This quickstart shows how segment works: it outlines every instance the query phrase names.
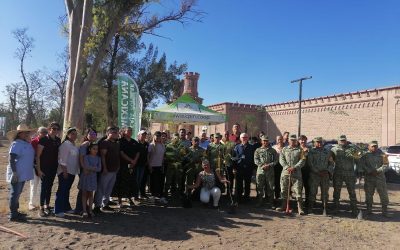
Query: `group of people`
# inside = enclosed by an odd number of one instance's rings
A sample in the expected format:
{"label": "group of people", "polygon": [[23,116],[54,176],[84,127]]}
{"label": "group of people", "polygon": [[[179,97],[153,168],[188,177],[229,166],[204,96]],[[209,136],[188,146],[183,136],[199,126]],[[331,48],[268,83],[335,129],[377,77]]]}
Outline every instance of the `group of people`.
{"label": "group of people", "polygon": [[[46,127],[40,127],[36,132],[36,137],[32,138],[33,130],[22,124],[15,130],[8,132],[7,136],[11,142],[9,153],[9,163],[7,169],[7,180],[10,184],[10,221],[25,220],[25,215],[19,212],[19,199],[26,181],[30,181],[31,188],[29,206],[30,210],[38,209],[39,217],[46,217],[53,213],[58,217],[64,217],[66,212],[80,214],[85,218],[92,217],[106,210],[113,210],[113,205],[123,206],[123,200],[129,201],[129,206],[134,206],[138,200],[148,199],[148,193],[161,205],[168,205],[169,199],[179,198],[185,200],[198,199],[203,203],[215,208],[219,207],[220,196],[224,193],[237,203],[247,203],[250,199],[250,188],[253,176],[256,176],[257,206],[262,208],[266,200],[271,209],[284,212],[288,200],[293,196],[296,198],[298,214],[313,213],[318,187],[321,186],[321,198],[324,214],[326,214],[330,181],[333,178],[333,189],[334,212],[338,212],[341,189],[344,181],[349,192],[352,214],[357,215],[357,200],[355,190],[356,179],[360,171],[364,173],[367,213],[372,213],[373,193],[377,190],[381,199],[383,216],[387,216],[388,197],[384,172],[387,167],[387,160],[379,149],[376,141],[369,142],[368,152],[362,152],[347,142],[346,136],[340,136],[338,144],[329,149],[323,146],[323,138],[317,137],[313,139],[313,146],[309,147],[306,136],[291,135],[287,132],[277,137],[274,146],[263,132],[256,138],[249,138],[248,134],[241,133],[239,124],[233,125],[232,132],[216,133],[207,138],[205,131],[200,137],[193,137],[182,128],[170,138],[169,133],[157,131],[151,137],[144,129],[134,136],[131,128],[107,127],[105,137],[98,138],[96,129],[90,128],[85,132],[82,143],[77,143],[78,133],[77,128],[68,128],[62,141],[60,137],[61,128],[58,123],[52,122]],[[70,191],[76,177],[79,176],[78,193],[74,210],[70,203]],[[54,210],[50,205],[53,183],[57,175],[58,181]],[[305,192],[305,204],[303,204],[303,188]]]}

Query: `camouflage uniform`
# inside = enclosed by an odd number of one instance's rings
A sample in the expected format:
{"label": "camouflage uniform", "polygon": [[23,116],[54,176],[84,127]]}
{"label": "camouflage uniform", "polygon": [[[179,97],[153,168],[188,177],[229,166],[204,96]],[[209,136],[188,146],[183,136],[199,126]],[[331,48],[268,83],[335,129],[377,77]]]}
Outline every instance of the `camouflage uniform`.
{"label": "camouflage uniform", "polygon": [[343,182],[345,182],[349,194],[350,200],[350,204],[352,211],[353,215],[357,215],[357,203],[355,189],[356,177],[354,169],[357,157],[355,156],[355,152],[354,148],[347,144],[345,145],[335,145],[331,150],[333,158],[335,162],[335,167],[333,177],[333,183],[334,191],[333,196],[335,205],[335,209],[337,212],[339,205],[340,195]]}
{"label": "camouflage uniform", "polygon": [[331,159],[331,152],[323,147],[319,148],[314,147],[308,152],[307,162],[310,168],[310,175],[309,184],[310,190],[308,208],[309,212],[313,208],[318,190],[318,186],[321,186],[321,196],[323,204],[326,205],[328,200],[329,182],[329,174],[333,174],[333,167],[330,161]]}
{"label": "camouflage uniform", "polygon": [[387,212],[387,207],[389,203],[387,188],[386,184],[385,171],[388,166],[387,161],[383,153],[379,149],[375,152],[369,152],[364,155],[362,159],[362,167],[365,174],[365,181],[364,186],[366,197],[367,213],[371,213],[372,209],[373,200],[373,196],[376,188],[381,200],[382,211],[385,216]]}
{"label": "camouflage uniform", "polygon": [[187,166],[186,175],[186,185],[193,185],[193,184],[197,177],[198,173],[202,171],[202,159],[207,156],[206,155],[206,151],[202,148],[198,146],[197,147],[193,146],[189,148],[189,152],[186,156],[188,162]]}
{"label": "camouflage uniform", "polygon": [[232,194],[233,186],[234,175],[233,172],[233,163],[232,159],[233,155],[233,150],[235,146],[235,143],[231,141],[227,140],[229,141],[224,142],[224,162],[223,162],[226,168],[227,172],[226,174],[230,182],[228,185],[230,193]]}
{"label": "camouflage uniform", "polygon": [[207,156],[210,163],[210,166],[212,170],[218,173],[220,173],[223,171],[224,167],[223,165],[225,157],[225,148],[223,144],[221,143],[216,144],[214,143],[210,143],[206,151]]}
{"label": "camouflage uniform", "polygon": [[183,174],[183,165],[182,167],[183,157],[186,153],[186,149],[180,144],[178,140],[173,140],[172,142],[166,145],[165,157],[165,161],[167,165],[165,185],[165,194],[167,194],[169,188],[174,189],[178,184],[178,190],[183,191],[181,182]]}
{"label": "camouflage uniform", "polygon": [[[269,146],[267,147],[261,147],[256,149],[254,156],[254,161],[258,168],[257,167],[256,179],[259,204],[261,207],[265,191],[265,187],[267,187],[267,193],[268,199],[270,204],[273,205],[274,195],[274,188],[275,184],[274,177],[274,168],[278,163],[279,159],[276,150]],[[265,164],[269,164],[269,168],[265,171],[263,168]]]}
{"label": "camouflage uniform", "polygon": [[[289,179],[289,175],[288,168],[292,167],[296,170],[291,175],[291,188],[294,193],[296,198],[298,202],[299,209],[299,213],[303,213],[302,208],[302,186],[303,188],[301,169],[304,165],[306,160],[304,152],[300,147],[295,147],[287,146],[283,148],[279,158],[279,162],[283,168],[280,181],[281,189],[281,195],[283,199],[282,206],[279,210],[283,210],[285,205],[285,201],[287,200],[288,196]],[[290,139],[293,140],[294,137]]]}

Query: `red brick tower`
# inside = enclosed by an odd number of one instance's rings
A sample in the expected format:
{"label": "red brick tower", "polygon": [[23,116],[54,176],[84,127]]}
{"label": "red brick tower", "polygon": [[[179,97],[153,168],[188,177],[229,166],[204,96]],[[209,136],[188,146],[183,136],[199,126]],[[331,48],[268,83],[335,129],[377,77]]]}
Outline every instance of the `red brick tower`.
{"label": "red brick tower", "polygon": [[190,94],[197,102],[202,103],[203,99],[198,96],[198,82],[200,75],[199,73],[195,72],[185,72],[184,75],[183,85],[183,89],[182,94]]}

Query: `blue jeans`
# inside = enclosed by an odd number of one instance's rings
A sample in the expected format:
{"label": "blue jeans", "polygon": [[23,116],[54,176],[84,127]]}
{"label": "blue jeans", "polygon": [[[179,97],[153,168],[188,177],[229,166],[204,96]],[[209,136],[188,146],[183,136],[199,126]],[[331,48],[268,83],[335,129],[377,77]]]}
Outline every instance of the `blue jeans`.
{"label": "blue jeans", "polygon": [[[137,198],[139,193],[141,189],[144,173],[145,167],[143,166],[136,166],[135,169],[135,176],[137,188],[135,190],[135,197]],[[142,194],[141,192],[141,195],[145,195],[144,193]]]}
{"label": "blue jeans", "polygon": [[58,182],[59,180],[58,189],[56,195],[56,197],[54,211],[55,214],[66,212],[72,210],[69,200],[70,192],[70,190],[75,178],[75,175],[68,174],[67,178],[64,178],[63,174],[59,174],[61,175],[58,175]]}
{"label": "blue jeans", "polygon": [[19,203],[19,199],[24,187],[25,181],[23,182],[19,182],[11,184],[10,182],[10,191],[9,202],[10,214],[10,218],[16,218],[18,215]]}

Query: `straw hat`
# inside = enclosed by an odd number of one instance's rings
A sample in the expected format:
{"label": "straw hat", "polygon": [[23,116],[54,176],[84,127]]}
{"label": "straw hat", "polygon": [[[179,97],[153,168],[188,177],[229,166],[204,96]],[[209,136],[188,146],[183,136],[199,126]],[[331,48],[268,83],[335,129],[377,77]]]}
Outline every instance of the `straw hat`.
{"label": "straw hat", "polygon": [[6,135],[9,140],[10,141],[16,140],[15,139],[18,133],[23,132],[35,132],[36,129],[32,129],[30,128],[25,124],[21,124],[19,125],[18,125],[16,130],[9,131]]}

